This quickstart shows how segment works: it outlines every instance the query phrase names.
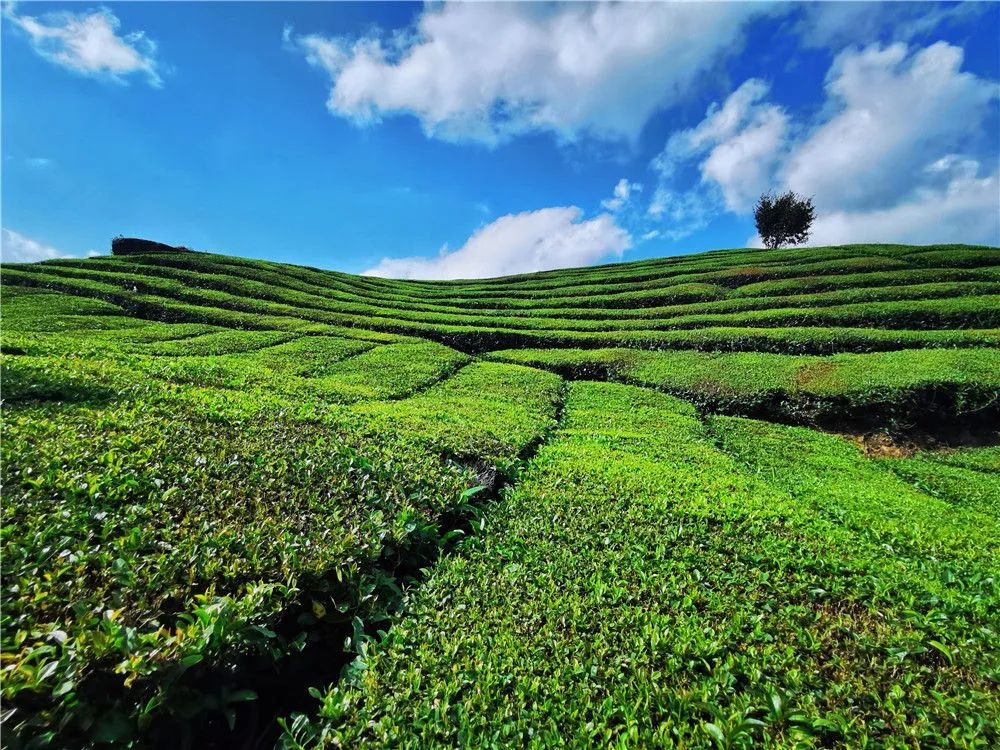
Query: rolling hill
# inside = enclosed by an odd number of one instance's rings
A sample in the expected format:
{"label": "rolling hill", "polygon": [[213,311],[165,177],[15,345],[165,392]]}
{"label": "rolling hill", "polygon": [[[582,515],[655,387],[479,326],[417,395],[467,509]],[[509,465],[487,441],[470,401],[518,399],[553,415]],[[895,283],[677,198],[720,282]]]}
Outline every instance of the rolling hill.
{"label": "rolling hill", "polygon": [[475,281],[396,281],[205,253],[165,251],[2,267],[2,618],[4,735],[11,747],[257,747],[646,746],[669,747],[996,747],[1000,736],[1000,248],[863,245],[799,250],[737,250]]}

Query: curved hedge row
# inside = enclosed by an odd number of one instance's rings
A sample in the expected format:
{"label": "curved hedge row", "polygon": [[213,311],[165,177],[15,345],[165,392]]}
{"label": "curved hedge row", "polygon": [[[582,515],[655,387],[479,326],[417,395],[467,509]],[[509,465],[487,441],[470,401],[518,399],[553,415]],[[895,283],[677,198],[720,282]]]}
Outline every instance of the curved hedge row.
{"label": "curved hedge row", "polygon": [[990,683],[998,669],[996,448],[932,452],[875,461],[839,437],[698,411],[830,424],[950,422],[985,441],[1000,422],[1000,274],[996,248],[849,246],[778,252],[749,249],[487,280],[439,282],[378,279],[218,255],[170,252],[3,266],[0,353],[3,402],[0,630],[4,743],[14,747],[239,747],[377,744],[396,747],[548,745],[995,746],[1000,704]]}

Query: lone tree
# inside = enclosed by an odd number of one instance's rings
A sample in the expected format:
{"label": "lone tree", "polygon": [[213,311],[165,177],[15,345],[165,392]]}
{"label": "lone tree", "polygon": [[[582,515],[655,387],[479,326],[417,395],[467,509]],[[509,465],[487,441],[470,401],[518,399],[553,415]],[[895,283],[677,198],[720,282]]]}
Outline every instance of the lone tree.
{"label": "lone tree", "polygon": [[775,197],[770,194],[763,194],[757,202],[754,212],[757,230],[766,248],[774,249],[786,244],[801,244],[808,239],[811,225],[815,217],[815,211],[811,198],[805,199],[799,197],[791,190],[782,195]]}

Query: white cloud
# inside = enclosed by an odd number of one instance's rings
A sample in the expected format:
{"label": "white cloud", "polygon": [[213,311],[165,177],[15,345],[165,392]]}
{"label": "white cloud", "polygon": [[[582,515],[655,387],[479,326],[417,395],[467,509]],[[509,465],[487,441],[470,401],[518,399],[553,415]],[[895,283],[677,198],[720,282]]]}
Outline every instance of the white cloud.
{"label": "white cloud", "polygon": [[764,81],[757,79],[749,79],[728,97],[721,107],[717,102],[710,105],[704,118],[696,127],[681,131],[672,135],[663,151],[654,161],[655,168],[662,173],[671,174],[676,163],[708,150],[715,145],[732,137],[755,115],[759,108],[757,104],[769,91],[769,87]]}
{"label": "white cloud", "polygon": [[[886,208],[869,210],[841,210],[819,215],[813,226],[810,245],[823,245],[875,242],[926,244],[959,242],[1000,246],[1000,174],[982,178],[958,171],[945,186],[938,188],[921,187],[910,197]],[[759,238],[752,238],[750,245],[761,247]],[[964,162],[964,169],[968,169],[970,163]]]}
{"label": "white cloud", "polygon": [[687,191],[672,191],[661,185],[656,190],[647,210],[647,216],[666,224],[659,231],[664,236],[675,241],[706,228],[711,217],[718,209],[717,201],[702,189],[695,189]]}
{"label": "white cloud", "polygon": [[293,27],[285,26],[282,37],[284,48],[301,51],[310,65],[323,69],[333,74],[344,66],[348,59],[348,55],[341,47],[344,42],[327,39],[319,35],[308,35],[293,37]]}
{"label": "white cloud", "polygon": [[0,261],[12,263],[25,263],[66,257],[70,256],[50,246],[46,245],[3,227],[0,231]]}
{"label": "white cloud", "polygon": [[889,207],[918,182],[929,155],[940,156],[960,149],[979,133],[979,128],[1000,90],[996,83],[959,70],[964,56],[960,48],[940,42],[911,54],[903,44],[846,51],[836,58],[827,77],[828,106],[834,114],[793,151],[783,171],[782,182],[795,191],[816,197],[817,206],[853,210]]}
{"label": "white cloud", "polygon": [[[998,83],[961,71],[962,49],[941,42],[912,50],[902,43],[845,50],[833,61],[825,82],[826,98],[815,122],[795,122],[785,111],[764,101],[768,89],[761,81],[748,80],[720,106],[712,105],[698,126],[673,135],[652,165],[661,178],[647,213],[669,224],[664,233],[682,236],[705,226],[714,213],[749,214],[756,195],[771,188],[812,196],[818,211],[811,242],[824,244],[850,241],[949,242],[996,242],[1000,200],[995,176],[1000,163],[995,141],[990,139],[987,123],[997,114]],[[701,180],[685,191],[676,187],[681,167],[694,167]]]}
{"label": "white cloud", "polygon": [[950,178],[963,178],[970,179],[975,177],[980,170],[980,163],[974,159],[962,157],[958,154],[949,154],[924,167],[924,173],[933,176],[946,176]]}
{"label": "white cloud", "polygon": [[908,41],[923,34],[940,32],[941,28],[953,21],[967,21],[988,10],[991,3],[975,2],[947,3],[913,2],[814,2],[801,4],[802,14],[794,28],[804,47],[841,49],[844,45],[873,42],[887,35],[894,41]]}
{"label": "white cloud", "polygon": [[642,191],[642,184],[635,182],[631,182],[625,178],[621,178],[613,190],[613,197],[602,201],[601,206],[606,209],[612,211],[619,211],[628,203],[633,193]]}
{"label": "white cloud", "polygon": [[[770,87],[760,79],[748,79],[721,104],[714,103],[709,107],[703,120],[695,127],[673,134],[652,164],[661,182],[646,213],[671,221],[672,226],[666,233],[676,240],[706,226],[711,215],[725,208],[733,212],[747,212],[758,194],[768,187],[772,172],[786,144],[789,117],[779,107],[761,102]],[[686,192],[671,189],[677,171],[683,164],[700,157],[701,186]]]}
{"label": "white cloud", "polygon": [[32,157],[25,159],[25,164],[34,169],[44,169],[52,165],[52,160],[44,157]]}
{"label": "white cloud", "polygon": [[786,134],[786,118],[781,112],[770,107],[760,119],[729,140],[715,147],[701,166],[703,179],[713,181],[719,185],[722,191],[726,207],[732,212],[742,212],[751,207],[757,196],[769,186],[770,174],[777,159]]}
{"label": "white cloud", "polygon": [[746,3],[618,3],[545,5],[530,3],[449,3],[427,6],[413,28],[389,36],[374,34],[357,40],[331,39],[315,34],[295,36],[289,26],[283,31],[284,44],[297,47],[311,64],[327,72],[333,81],[327,105],[332,113],[363,123],[377,122],[382,115],[411,114],[419,119],[427,135],[450,140],[476,140],[493,145],[523,132],[552,132],[567,142],[586,134],[608,140],[634,140],[652,113],[684,96],[698,76],[712,69],[726,55],[739,48],[743,26],[751,16],[784,10]]}
{"label": "white cloud", "polygon": [[384,259],[375,267],[366,271],[365,275],[413,279],[450,279],[491,277],[586,265],[593,263],[609,255],[620,256],[631,244],[631,236],[617,225],[610,214],[601,214],[592,219],[582,220],[582,209],[571,206],[548,208],[504,216],[477,230],[459,250],[449,251],[445,246],[436,258],[420,258]]}
{"label": "white cloud", "polygon": [[140,31],[119,37],[120,20],[106,8],[78,13],[67,11],[48,13],[40,18],[16,14],[13,4],[7,4],[3,14],[27,34],[33,47],[38,54],[56,64],[78,73],[124,83],[130,74],[144,74],[151,86],[160,87],[162,83],[156,59],[157,44]]}

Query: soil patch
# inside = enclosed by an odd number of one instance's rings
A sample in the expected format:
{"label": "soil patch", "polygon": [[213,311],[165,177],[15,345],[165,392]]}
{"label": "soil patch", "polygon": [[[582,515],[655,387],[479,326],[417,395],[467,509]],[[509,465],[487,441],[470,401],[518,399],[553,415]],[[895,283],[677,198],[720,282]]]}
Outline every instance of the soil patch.
{"label": "soil patch", "polygon": [[876,431],[872,432],[854,432],[835,429],[829,431],[853,442],[870,458],[905,458],[923,451],[946,451],[966,447],[986,447],[1000,445],[1000,430],[963,428],[954,425],[949,429],[945,429],[939,432],[916,430],[905,432]]}

